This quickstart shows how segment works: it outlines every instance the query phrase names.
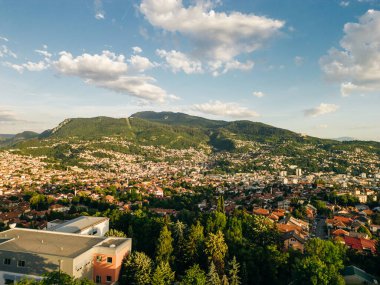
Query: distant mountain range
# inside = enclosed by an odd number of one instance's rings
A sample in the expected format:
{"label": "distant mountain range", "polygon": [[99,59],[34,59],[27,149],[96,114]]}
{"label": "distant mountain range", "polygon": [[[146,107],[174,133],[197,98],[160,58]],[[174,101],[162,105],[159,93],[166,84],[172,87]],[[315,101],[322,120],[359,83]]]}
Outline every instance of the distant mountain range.
{"label": "distant mountain range", "polygon": [[358,139],[351,137],[338,137],[340,138],[336,138],[334,139],[341,142],[350,141],[354,141],[358,140]]}
{"label": "distant mountain range", "polygon": [[[273,143],[289,140],[301,143],[338,144],[341,142],[355,142],[360,144],[360,141],[353,139],[355,138],[345,137],[334,139],[324,139],[303,135],[284,129],[278,128],[258,122],[247,121],[247,120],[229,122],[220,120],[212,120],[186,114],[182,113],[145,111],[136,113],[127,118],[112,118],[108,117],[80,118],[66,119],[55,128],[45,131],[40,134],[33,132],[27,131],[14,135],[0,135],[0,146],[12,146],[29,141],[70,138],[75,138],[85,140],[89,140],[104,137],[123,137],[129,140],[149,145],[163,145],[176,148],[191,146],[195,147],[205,144],[218,149],[231,149],[233,140],[243,140],[254,141],[262,143]],[[376,142],[362,142],[365,144],[380,144]]]}
{"label": "distant mountain range", "polygon": [[245,121],[235,121],[231,122],[216,120],[211,120],[181,113],[163,112],[140,112],[134,114],[128,118],[123,118],[119,119],[106,117],[84,118],[66,119],[55,128],[50,130],[45,131],[40,134],[33,132],[25,132],[5,138],[1,143],[4,146],[13,146],[28,142],[32,143],[39,140],[74,138],[84,140],[88,140],[97,139],[103,137],[120,137],[130,141],[147,145],[162,145],[175,148],[190,147],[199,147],[203,145],[208,145],[219,150],[231,150],[233,147],[233,140],[242,140],[255,141],[263,143],[268,142],[277,142],[285,140],[291,140],[299,142],[312,142],[316,143],[329,142],[333,141],[304,136],[284,129],[278,128],[257,122]]}
{"label": "distant mountain range", "polygon": [[[66,119],[55,128],[45,131],[40,134],[32,132],[25,132],[12,136],[5,136],[0,142],[0,147],[16,149],[19,153],[29,155],[43,155],[58,160],[65,160],[69,157],[79,159],[78,153],[89,149],[93,151],[106,149],[126,153],[147,155],[145,146],[156,146],[168,149],[186,149],[193,148],[209,154],[224,152],[235,154],[250,154],[252,158],[260,152],[269,155],[286,157],[289,162],[316,170],[324,167],[328,169],[334,169],[343,165],[342,172],[351,164],[348,157],[343,159],[341,154],[349,152],[354,153],[359,149],[368,153],[368,161],[373,161],[373,154],[376,160],[380,155],[380,142],[350,140],[346,138],[338,140],[324,139],[303,135],[284,129],[278,128],[258,122],[242,120],[229,122],[220,120],[212,120],[182,113],[164,112],[138,112],[127,118],[117,118],[103,117]],[[323,166],[324,157],[329,157],[330,161],[328,167]]]}

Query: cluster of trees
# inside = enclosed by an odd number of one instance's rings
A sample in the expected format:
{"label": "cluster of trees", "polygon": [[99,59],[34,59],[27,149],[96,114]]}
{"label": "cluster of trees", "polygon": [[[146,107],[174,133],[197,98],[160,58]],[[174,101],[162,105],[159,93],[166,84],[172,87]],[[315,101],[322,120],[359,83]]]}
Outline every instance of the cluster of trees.
{"label": "cluster of trees", "polygon": [[56,284],[63,285],[95,285],[95,283],[90,280],[85,278],[81,279],[72,277],[69,275],[63,272],[58,271],[54,271],[52,272],[47,273],[42,277],[44,277],[41,281],[37,281],[33,279],[24,278],[17,282],[16,281],[16,285],[58,285]]}
{"label": "cluster of trees", "polygon": [[122,280],[128,280],[128,284],[142,285],[147,284],[170,284],[174,282],[185,285],[190,284],[288,284],[292,282],[296,284],[342,284],[342,278],[339,273],[346,260],[346,252],[344,247],[333,242],[313,239],[308,242],[304,254],[298,251],[284,251],[282,239],[275,225],[265,217],[252,215],[244,211],[238,210],[227,216],[224,212],[223,201],[220,197],[215,211],[208,213],[193,212],[189,215],[179,215],[174,221],[167,217],[158,217],[138,209],[133,214],[109,212],[112,227],[133,238],[133,252],[126,261],[122,273]]}

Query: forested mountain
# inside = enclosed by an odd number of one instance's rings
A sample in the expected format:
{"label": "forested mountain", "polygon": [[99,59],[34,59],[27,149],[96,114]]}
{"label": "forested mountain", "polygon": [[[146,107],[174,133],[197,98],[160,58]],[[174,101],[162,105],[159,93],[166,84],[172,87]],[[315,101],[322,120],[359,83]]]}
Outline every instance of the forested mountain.
{"label": "forested mountain", "polygon": [[[211,120],[181,113],[163,112],[139,112],[127,118],[116,118],[102,117],[66,119],[55,128],[39,134],[31,132],[24,132],[1,142],[1,146],[11,148],[24,155],[42,155],[56,159],[62,159],[62,153],[69,153],[63,157],[73,157],[74,164],[81,153],[88,150],[95,151],[102,151],[109,150],[127,154],[142,155],[148,160],[162,160],[163,156],[156,153],[148,147],[154,146],[162,150],[185,150],[194,149],[209,156],[213,154],[217,165],[223,164],[222,171],[248,171],[262,169],[274,169],[271,160],[291,165],[297,165],[309,171],[329,171],[344,173],[349,170],[359,172],[367,165],[375,165],[380,153],[380,143],[367,141],[349,141],[341,142],[336,140],[322,139],[304,135],[258,122],[246,121],[231,121]],[[362,163],[356,167],[353,163],[359,154]],[[236,161],[240,160],[239,167],[231,166],[231,160]],[[177,155],[174,159],[182,159]]]}

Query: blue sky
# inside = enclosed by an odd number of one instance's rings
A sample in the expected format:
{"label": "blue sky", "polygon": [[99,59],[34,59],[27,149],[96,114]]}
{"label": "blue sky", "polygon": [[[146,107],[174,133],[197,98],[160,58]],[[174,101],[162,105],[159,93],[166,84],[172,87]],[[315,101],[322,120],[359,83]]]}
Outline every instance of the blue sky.
{"label": "blue sky", "polygon": [[345,136],[368,140],[380,140],[379,108],[380,102],[380,0],[374,0],[173,0],[54,0],[0,0],[0,133],[15,133],[25,130],[42,131],[55,126],[65,118],[100,116],[126,117],[137,111],[149,110],[162,111],[178,111],[215,119],[259,121],[298,132],[320,137],[335,138]]}

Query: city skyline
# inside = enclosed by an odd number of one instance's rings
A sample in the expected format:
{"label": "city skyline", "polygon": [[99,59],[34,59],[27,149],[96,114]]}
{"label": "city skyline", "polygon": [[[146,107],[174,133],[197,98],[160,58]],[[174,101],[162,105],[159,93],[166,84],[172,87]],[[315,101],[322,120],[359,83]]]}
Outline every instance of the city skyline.
{"label": "city skyline", "polygon": [[297,132],[325,138],[352,137],[359,139],[380,141],[380,126],[375,122],[378,118],[380,67],[377,63],[380,57],[380,2],[368,0],[334,1],[282,1],[278,0],[240,1],[155,1],[151,0],[115,1],[52,1],[25,2],[0,0],[0,83],[2,87],[0,111],[0,133],[16,133],[26,130],[41,131],[54,127],[65,118],[102,116],[123,117],[145,110],[182,112],[213,119],[258,121]]}

